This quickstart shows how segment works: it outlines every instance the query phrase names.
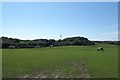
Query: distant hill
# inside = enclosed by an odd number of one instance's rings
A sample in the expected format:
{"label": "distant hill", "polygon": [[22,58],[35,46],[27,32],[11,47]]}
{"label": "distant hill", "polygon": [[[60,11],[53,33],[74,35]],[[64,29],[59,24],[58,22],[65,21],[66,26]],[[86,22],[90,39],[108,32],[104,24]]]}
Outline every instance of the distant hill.
{"label": "distant hill", "polygon": [[91,41],[98,44],[111,44],[116,45],[120,45],[120,41]]}
{"label": "distant hill", "polygon": [[0,38],[2,42],[1,45],[2,43],[2,48],[9,48],[10,45],[12,45],[16,47],[17,48],[32,48],[36,46],[45,47],[47,47],[51,45],[58,46],[64,46],[75,45],[82,46],[95,45],[95,43],[91,41],[86,38],[82,37],[74,37],[66,38],[62,40],[58,39],[60,40],[48,39],[50,40],[46,39],[42,39],[28,40],[22,40],[15,38],[2,37]]}

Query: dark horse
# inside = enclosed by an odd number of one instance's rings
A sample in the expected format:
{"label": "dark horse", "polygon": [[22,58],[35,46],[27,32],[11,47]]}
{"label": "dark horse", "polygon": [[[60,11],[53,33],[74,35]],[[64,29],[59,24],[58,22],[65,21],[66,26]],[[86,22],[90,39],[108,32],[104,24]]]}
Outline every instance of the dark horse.
{"label": "dark horse", "polygon": [[100,47],[96,50],[101,51],[99,50],[103,51],[105,50],[101,47]]}

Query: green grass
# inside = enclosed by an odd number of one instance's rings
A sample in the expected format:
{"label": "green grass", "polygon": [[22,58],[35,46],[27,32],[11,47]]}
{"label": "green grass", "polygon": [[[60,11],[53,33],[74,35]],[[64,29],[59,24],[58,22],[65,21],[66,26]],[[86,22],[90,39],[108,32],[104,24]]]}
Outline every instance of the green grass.
{"label": "green grass", "polygon": [[[63,75],[65,77],[74,77],[78,76],[80,72],[79,71],[77,68],[73,67],[72,63],[77,64],[85,64],[85,68],[87,69],[89,73],[92,78],[110,78],[118,77],[118,47],[113,45],[106,45],[102,44],[104,45],[92,46],[66,46],[50,48],[32,49],[3,49],[2,53],[3,63],[3,77],[5,78],[14,77],[19,75],[23,75],[27,73],[30,73],[36,71],[43,70],[47,70],[49,75],[49,76],[53,76],[59,72],[59,75]],[[97,49],[98,46],[104,47],[105,51],[103,52],[98,52]],[[55,74],[50,74],[53,73]]]}

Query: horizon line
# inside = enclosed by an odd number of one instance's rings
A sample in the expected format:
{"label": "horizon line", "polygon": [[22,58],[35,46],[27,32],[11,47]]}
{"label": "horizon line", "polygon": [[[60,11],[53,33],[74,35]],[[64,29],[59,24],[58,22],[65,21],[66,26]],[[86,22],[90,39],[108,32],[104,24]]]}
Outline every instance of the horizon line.
{"label": "horizon line", "polygon": [[[22,39],[15,37],[17,38],[13,37],[1,36],[0,37],[0,38],[5,37],[14,39],[25,40],[31,40],[42,39],[46,39],[49,40],[54,38],[42,38],[30,39]],[[92,40],[86,37],[83,38],[86,38],[90,41],[120,41],[120,40]],[[62,39],[61,40],[62,40],[66,38],[73,38],[71,37],[66,37]],[[84,37],[82,36],[72,36],[75,37]],[[55,40],[59,40],[61,39],[53,39]]]}

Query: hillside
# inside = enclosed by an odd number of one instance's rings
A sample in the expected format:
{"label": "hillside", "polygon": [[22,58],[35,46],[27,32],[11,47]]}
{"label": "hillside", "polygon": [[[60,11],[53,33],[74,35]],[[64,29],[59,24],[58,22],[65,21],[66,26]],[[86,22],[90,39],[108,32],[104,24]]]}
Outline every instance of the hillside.
{"label": "hillside", "polygon": [[0,39],[2,39],[2,48],[9,48],[10,45],[15,46],[17,48],[32,48],[36,46],[43,47],[47,47],[51,45],[58,46],[63,46],[74,45],[85,46],[89,45],[93,45],[95,44],[86,38],[82,37],[74,37],[66,38],[62,40],[58,39],[60,40],[51,39],[47,40],[49,39],[42,39],[28,40],[23,40],[15,38],[1,37]]}

